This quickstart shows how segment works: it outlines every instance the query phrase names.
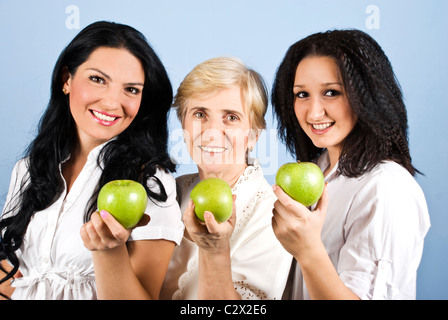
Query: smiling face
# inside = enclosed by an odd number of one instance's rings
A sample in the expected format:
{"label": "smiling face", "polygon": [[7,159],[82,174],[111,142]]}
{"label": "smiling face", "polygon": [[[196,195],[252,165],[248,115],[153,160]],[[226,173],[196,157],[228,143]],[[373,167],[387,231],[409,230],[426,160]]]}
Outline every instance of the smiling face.
{"label": "smiling face", "polygon": [[107,141],[123,132],[131,123],[137,114],[140,107],[145,76],[143,68],[139,60],[126,49],[120,49],[101,47],[91,53],[88,59],[78,67],[75,74],[69,74],[67,81],[62,85],[69,97],[70,110],[76,123],[79,142],[93,147]]}
{"label": "smiling face", "polygon": [[244,107],[240,87],[235,85],[228,88],[218,90],[204,97],[188,99],[183,125],[186,145],[193,160],[198,166],[201,177],[219,176],[229,182],[233,176],[239,175],[246,166],[246,155],[247,149],[253,147],[256,141],[256,135],[252,134],[249,116]]}
{"label": "smiling face", "polygon": [[344,88],[337,65],[334,59],[330,57],[312,56],[302,59],[296,70],[294,85],[293,89],[295,98],[294,107],[295,114],[301,127],[312,141],[314,145],[320,148],[327,148],[331,155],[335,155],[338,159],[343,142],[355,126],[357,119],[350,106]]}

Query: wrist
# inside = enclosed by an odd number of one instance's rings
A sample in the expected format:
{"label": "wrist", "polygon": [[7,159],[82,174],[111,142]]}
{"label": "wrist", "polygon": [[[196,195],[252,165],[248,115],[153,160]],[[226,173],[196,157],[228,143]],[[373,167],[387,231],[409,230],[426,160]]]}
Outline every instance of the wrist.
{"label": "wrist", "polygon": [[199,256],[203,257],[204,259],[211,260],[221,261],[222,260],[226,260],[231,257],[230,256],[230,247],[228,243],[222,245],[213,247],[199,247]]}
{"label": "wrist", "polygon": [[328,257],[327,251],[324,245],[320,240],[311,246],[306,247],[302,247],[293,254],[294,257],[302,268],[312,267],[313,268],[323,259]]}

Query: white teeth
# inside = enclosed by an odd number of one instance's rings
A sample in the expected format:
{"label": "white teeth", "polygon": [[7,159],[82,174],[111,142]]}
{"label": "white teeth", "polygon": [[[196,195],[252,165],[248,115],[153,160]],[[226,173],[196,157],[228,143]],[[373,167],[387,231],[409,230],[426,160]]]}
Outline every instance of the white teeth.
{"label": "white teeth", "polygon": [[219,147],[211,147],[203,146],[199,146],[202,150],[208,152],[213,153],[211,152],[216,153],[221,153],[225,151],[226,149],[227,148]]}
{"label": "white teeth", "polygon": [[92,109],[93,114],[98,118],[104,121],[112,122],[113,121],[117,119],[116,117],[111,117],[106,115],[93,110]]}
{"label": "white teeth", "polygon": [[333,125],[333,123],[324,123],[322,124],[314,124],[312,125],[314,129],[319,130],[324,130],[329,127]]}

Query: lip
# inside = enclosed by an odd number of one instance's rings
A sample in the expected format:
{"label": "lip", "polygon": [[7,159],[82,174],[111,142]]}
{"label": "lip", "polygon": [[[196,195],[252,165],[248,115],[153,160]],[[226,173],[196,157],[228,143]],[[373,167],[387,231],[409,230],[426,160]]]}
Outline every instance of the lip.
{"label": "lip", "polygon": [[[313,133],[317,135],[322,135],[326,133],[332,129],[335,123],[336,122],[326,122],[322,123],[309,123],[310,128]],[[316,126],[318,127],[320,128],[316,128]]]}
{"label": "lip", "polygon": [[[118,122],[122,117],[117,115],[112,114],[94,109],[89,109],[91,115],[94,120],[98,123],[105,126],[111,126]],[[111,121],[107,119],[103,118],[106,117],[112,118],[116,118],[115,119]],[[99,114],[103,116],[104,117],[100,118],[97,116]],[[95,115],[96,112],[97,115]]]}
{"label": "lip", "polygon": [[198,145],[198,148],[202,150],[200,151],[206,152],[211,154],[220,153],[224,153],[227,149],[228,148],[217,146],[212,146]]}

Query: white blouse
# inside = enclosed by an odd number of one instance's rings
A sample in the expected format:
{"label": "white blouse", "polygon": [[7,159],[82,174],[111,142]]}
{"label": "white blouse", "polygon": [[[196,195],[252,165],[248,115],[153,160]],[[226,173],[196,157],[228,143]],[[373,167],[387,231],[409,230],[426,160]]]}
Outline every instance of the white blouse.
{"label": "white blouse", "polygon": [[[90,152],[86,163],[67,195],[64,179],[64,189],[57,200],[46,209],[34,214],[27,229],[22,246],[16,253],[20,261],[20,271],[24,276],[13,281],[12,286],[16,288],[11,298],[16,300],[29,299],[96,299],[95,276],[91,252],[84,247],[80,234],[80,229],[83,224],[83,218],[87,204],[99,180],[102,170],[97,164],[97,157],[104,144],[97,147]],[[168,196],[168,200],[159,206],[149,199],[146,212],[152,218],[147,226],[135,228],[129,240],[158,239],[164,239],[180,243],[183,233],[183,224],[181,220],[181,213],[176,198],[175,178],[164,170],[158,169],[155,176],[163,183]],[[27,165],[28,159],[22,159],[14,167],[4,212],[8,209],[8,204],[14,194],[18,192],[21,182],[28,177]],[[148,182],[148,188],[158,191],[153,180]]]}
{"label": "white blouse", "polygon": [[[265,179],[258,161],[250,161],[254,164],[248,166],[233,188],[232,193],[237,195],[236,202],[236,225],[230,240],[231,269],[234,286],[243,299],[281,299],[288,275],[292,259],[291,255],[285,251],[274,235],[271,224],[273,205],[276,199],[271,187]],[[184,237],[180,245],[175,248],[162,289],[160,299],[189,300],[197,300],[198,288],[198,248],[196,244]],[[199,174],[189,174],[177,178],[182,213],[187,206],[191,190],[199,181]]]}
{"label": "white blouse", "polygon": [[[423,192],[415,180],[405,168],[392,161],[385,161],[369,172],[358,178],[349,178],[337,174],[337,166],[327,175],[329,202],[327,213],[322,232],[322,239],[330,258],[343,282],[361,299],[416,299],[416,281],[417,271],[422,255],[424,238],[430,226],[429,216],[426,202]],[[291,299],[309,299],[309,295],[299,267],[295,267]],[[318,160],[319,167],[324,171],[329,165],[328,154],[325,150]]]}

